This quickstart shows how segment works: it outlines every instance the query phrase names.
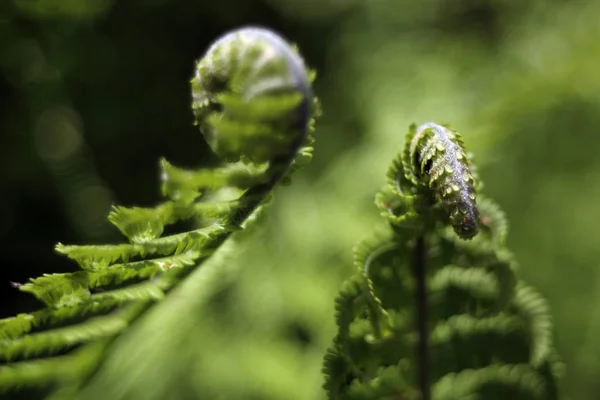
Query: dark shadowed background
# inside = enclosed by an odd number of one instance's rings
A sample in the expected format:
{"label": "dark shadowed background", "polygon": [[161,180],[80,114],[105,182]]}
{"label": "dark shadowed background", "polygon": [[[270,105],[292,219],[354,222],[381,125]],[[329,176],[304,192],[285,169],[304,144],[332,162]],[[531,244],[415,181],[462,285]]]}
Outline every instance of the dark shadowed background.
{"label": "dark shadowed background", "polygon": [[124,240],[105,218],[112,204],[149,206],[159,201],[158,158],[163,156],[178,166],[198,167],[215,161],[192,121],[189,83],[195,61],[215,38],[226,31],[251,23],[273,28],[298,45],[308,64],[319,71],[315,87],[325,112],[318,124],[314,163],[297,175],[293,186],[280,189],[258,232],[249,241],[233,287],[227,324],[215,322],[222,340],[198,338],[199,351],[216,354],[208,369],[211,388],[225,398],[322,399],[321,358],[334,333],[333,299],[343,279],[351,273],[351,248],[378,220],[372,197],[384,182],[385,171],[411,122],[447,122],[464,135],[468,149],[474,152],[487,192],[506,210],[511,224],[509,244],[519,260],[522,275],[548,298],[554,315],[557,346],[567,365],[564,393],[574,400],[598,399],[600,392],[600,269],[600,3],[595,1],[433,0],[221,0],[215,1],[5,0],[0,7],[0,318],[32,310],[41,304],[10,286],[45,273],[75,270],[76,265],[52,251],[56,242],[73,244],[118,242]]}

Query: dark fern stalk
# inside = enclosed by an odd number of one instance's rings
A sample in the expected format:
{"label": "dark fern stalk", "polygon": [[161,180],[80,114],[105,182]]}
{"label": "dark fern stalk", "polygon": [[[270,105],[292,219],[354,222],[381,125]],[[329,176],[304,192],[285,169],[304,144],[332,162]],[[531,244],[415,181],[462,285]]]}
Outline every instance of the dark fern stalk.
{"label": "dark fern stalk", "polygon": [[419,236],[416,241],[414,252],[413,271],[416,283],[415,300],[417,313],[416,317],[417,333],[418,339],[416,356],[417,355],[419,386],[423,400],[430,400],[430,387],[429,368],[430,358],[428,348],[428,328],[427,324],[428,316],[428,307],[426,281],[426,250],[425,239],[423,236]]}
{"label": "dark fern stalk", "polygon": [[[129,239],[129,243],[110,245],[66,246],[58,243],[56,250],[77,262],[81,270],[73,273],[44,275],[20,286],[20,290],[31,293],[47,306],[43,309],[0,321],[0,392],[27,387],[50,390],[58,397],[75,397],[80,388],[100,367],[114,340],[129,329],[150,308],[166,296],[195,270],[202,267],[207,260],[222,260],[214,255],[231,235],[247,226],[270,198],[275,187],[296,169],[311,160],[314,117],[319,110],[311,88],[313,74],[307,70],[299,54],[278,35],[266,29],[250,27],[228,33],[214,43],[199,61],[192,82],[192,107],[200,129],[215,152],[227,161],[223,166],[193,171],[181,169],[161,160],[162,191],[167,200],[153,208],[115,207],[108,219]],[[198,229],[162,237],[164,227],[181,220],[195,220]]]}
{"label": "dark fern stalk", "polygon": [[445,126],[429,123],[417,127],[411,126],[402,152],[388,170],[388,184],[376,195],[376,202],[386,223],[354,248],[357,273],[345,282],[336,301],[336,322],[339,330],[324,360],[325,388],[330,399],[435,399],[558,399],[557,381],[562,368],[552,344],[551,319],[544,299],[515,276],[516,263],[505,245],[507,229],[506,219],[499,207],[479,193],[482,187],[458,133]]}

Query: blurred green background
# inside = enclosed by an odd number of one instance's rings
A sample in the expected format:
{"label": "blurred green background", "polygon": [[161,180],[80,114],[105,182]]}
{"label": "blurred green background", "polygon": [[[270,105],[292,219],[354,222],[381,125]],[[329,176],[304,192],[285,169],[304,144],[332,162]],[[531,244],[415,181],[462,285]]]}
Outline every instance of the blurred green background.
{"label": "blurred green background", "polygon": [[321,359],[334,334],[333,301],[343,279],[352,272],[351,248],[379,219],[373,203],[374,194],[384,182],[385,171],[411,122],[447,122],[464,135],[468,150],[473,151],[488,193],[506,210],[511,224],[509,244],[518,257],[522,276],[547,296],[554,315],[557,347],[567,364],[564,393],[574,400],[600,399],[600,233],[600,1],[485,0],[221,0],[217,1],[5,0],[0,6],[0,314],[1,318],[40,307],[33,298],[10,287],[10,281],[21,282],[44,273],[76,270],[74,264],[52,252],[54,243],[103,243],[123,240],[105,219],[111,204],[150,206],[159,201],[158,158],[162,156],[179,166],[196,167],[214,162],[200,133],[192,125],[189,86],[194,61],[220,33],[248,24],[267,25],[298,44],[308,64],[319,70],[315,88],[325,112],[318,124],[314,163],[296,175],[293,186],[278,189],[274,202],[237,257],[230,260],[226,296],[220,307],[203,309],[202,322],[193,328],[172,326],[174,340],[186,336],[185,361],[176,350],[162,349],[168,362],[154,367],[164,382],[149,381],[149,391],[175,380],[191,398],[254,399],[322,399]]}

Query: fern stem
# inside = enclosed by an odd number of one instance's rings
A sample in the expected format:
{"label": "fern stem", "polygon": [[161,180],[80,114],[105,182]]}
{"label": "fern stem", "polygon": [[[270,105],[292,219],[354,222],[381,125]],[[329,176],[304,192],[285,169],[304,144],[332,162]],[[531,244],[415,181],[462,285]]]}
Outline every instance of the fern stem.
{"label": "fern stem", "polygon": [[420,236],[416,242],[413,265],[416,284],[415,296],[417,307],[416,321],[417,325],[418,340],[417,347],[418,373],[418,377],[422,400],[430,400],[429,356],[427,323],[428,317],[426,278],[426,249],[424,236]]}
{"label": "fern stem", "polygon": [[290,169],[298,150],[302,143],[302,138],[298,139],[292,145],[288,153],[282,156],[276,157],[271,161],[267,173],[270,178],[267,182],[260,184],[250,188],[240,197],[239,201],[243,206],[239,207],[235,213],[229,217],[228,224],[239,225],[248,218],[269,195]]}

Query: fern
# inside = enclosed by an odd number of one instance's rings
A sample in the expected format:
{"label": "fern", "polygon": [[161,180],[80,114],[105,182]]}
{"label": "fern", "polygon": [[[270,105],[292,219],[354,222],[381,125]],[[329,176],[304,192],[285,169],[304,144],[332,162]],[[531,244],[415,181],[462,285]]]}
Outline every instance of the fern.
{"label": "fern", "polygon": [[343,286],[336,301],[336,318],[338,332],[324,360],[325,388],[330,399],[549,399],[558,399],[557,383],[562,367],[553,346],[551,318],[545,300],[515,276],[516,262],[505,244],[507,229],[506,217],[497,205],[480,194],[482,185],[458,134],[445,126],[430,123],[410,127],[403,152],[394,160],[388,172],[388,184],[376,195],[376,203],[387,223],[355,247],[355,273]]}
{"label": "fern", "polygon": [[[187,282],[198,293],[209,291],[210,280],[189,281],[193,272],[212,262],[212,270],[225,268],[223,252],[232,251],[235,245],[223,246],[232,234],[247,228],[267,202],[278,184],[288,182],[291,173],[311,159],[314,117],[318,114],[318,104],[312,93],[311,84],[314,74],[307,70],[298,53],[276,34],[265,29],[249,27],[230,32],[215,42],[198,62],[192,82],[192,108],[200,129],[215,152],[228,162],[210,169],[187,170],[174,166],[165,160],[160,161],[162,185],[165,201],[153,208],[114,207],[108,218],[130,241],[122,244],[73,246],[58,244],[55,251],[75,261],[81,270],[71,273],[45,275],[19,286],[20,290],[32,294],[46,305],[43,309],[0,321],[0,392],[24,388],[50,389],[55,398],[73,398],[100,368],[115,339],[137,322],[143,314],[167,297],[173,289]],[[164,227],[182,220],[191,220],[198,226],[194,230],[163,236]]]}

